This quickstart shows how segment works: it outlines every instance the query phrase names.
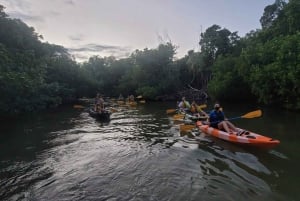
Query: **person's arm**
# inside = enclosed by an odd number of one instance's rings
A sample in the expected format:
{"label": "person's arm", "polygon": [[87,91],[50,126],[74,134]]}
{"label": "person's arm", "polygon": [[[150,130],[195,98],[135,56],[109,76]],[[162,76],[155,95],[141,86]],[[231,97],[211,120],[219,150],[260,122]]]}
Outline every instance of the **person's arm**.
{"label": "person's arm", "polygon": [[199,110],[201,110],[201,114],[208,118],[209,118],[209,116],[206,112],[201,109]]}
{"label": "person's arm", "polygon": [[223,118],[223,120],[227,121],[228,120],[227,117],[226,117],[224,112],[222,111],[221,111]]}
{"label": "person's arm", "polygon": [[184,101],[186,108],[190,109],[191,106],[189,102],[188,101]]}
{"label": "person's arm", "polygon": [[179,102],[178,107],[181,108],[183,107],[183,102]]}

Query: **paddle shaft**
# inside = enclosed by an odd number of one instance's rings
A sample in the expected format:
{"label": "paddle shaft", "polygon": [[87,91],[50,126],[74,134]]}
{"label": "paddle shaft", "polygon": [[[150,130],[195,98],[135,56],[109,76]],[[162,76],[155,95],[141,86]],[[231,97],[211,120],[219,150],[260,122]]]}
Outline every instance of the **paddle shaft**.
{"label": "paddle shaft", "polygon": [[211,122],[209,123],[211,124],[215,124],[220,122],[225,121],[233,120],[242,118],[240,115],[239,117],[235,117],[227,119],[217,121]]}
{"label": "paddle shaft", "polygon": [[[260,117],[262,115],[262,111],[260,110],[255,110],[257,111],[250,112],[242,116],[230,118],[225,120],[233,120],[243,118],[251,118]],[[212,124],[218,123],[220,122],[224,120],[221,120],[221,121],[209,122]]]}

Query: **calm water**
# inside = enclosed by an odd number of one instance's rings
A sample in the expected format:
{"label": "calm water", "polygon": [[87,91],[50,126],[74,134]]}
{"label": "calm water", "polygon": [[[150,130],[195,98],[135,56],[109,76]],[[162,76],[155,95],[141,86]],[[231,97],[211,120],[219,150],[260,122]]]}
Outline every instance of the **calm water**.
{"label": "calm water", "polygon": [[[159,201],[176,200],[180,201],[187,200],[256,200],[300,200],[299,184],[300,180],[300,143],[299,130],[300,114],[283,111],[263,109],[263,118],[236,120],[234,123],[244,128],[281,140],[281,145],[269,151],[249,149],[241,147],[201,134],[196,138],[181,135],[177,127],[165,113],[166,109],[173,107],[174,103],[147,103],[133,108],[119,108],[118,112],[112,114],[110,122],[104,123],[98,122],[91,118],[85,110],[77,110],[70,107],[37,115],[28,116],[15,121],[1,122],[0,127],[0,200],[107,200],[111,201],[120,200],[148,200]],[[224,105],[227,117],[239,116],[256,109],[248,106]]]}

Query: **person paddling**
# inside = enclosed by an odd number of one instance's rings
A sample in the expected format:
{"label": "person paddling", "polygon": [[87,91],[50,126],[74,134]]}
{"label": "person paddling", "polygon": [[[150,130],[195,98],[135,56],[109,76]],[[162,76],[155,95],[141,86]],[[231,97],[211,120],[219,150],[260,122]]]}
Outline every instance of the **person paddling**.
{"label": "person paddling", "polygon": [[235,133],[238,135],[243,131],[241,131],[225,118],[224,112],[222,110],[219,103],[216,103],[214,106],[214,110],[211,111],[209,115],[209,122],[210,126],[216,128],[220,130],[224,130],[228,133]]}
{"label": "person paddling", "polygon": [[199,107],[195,101],[193,101],[190,108],[191,113],[195,116],[199,118],[202,117],[204,117],[208,119],[209,118],[208,114],[201,109],[200,106]]}
{"label": "person paddling", "polygon": [[95,99],[94,107],[94,111],[99,112],[105,111],[104,110],[104,100],[100,94],[98,92]]}
{"label": "person paddling", "polygon": [[124,101],[124,98],[122,94],[120,94],[118,98],[119,101]]}
{"label": "person paddling", "polygon": [[190,108],[191,107],[189,102],[187,101],[186,101],[185,97],[182,97],[182,101],[178,104],[179,109],[185,111],[189,110]]}

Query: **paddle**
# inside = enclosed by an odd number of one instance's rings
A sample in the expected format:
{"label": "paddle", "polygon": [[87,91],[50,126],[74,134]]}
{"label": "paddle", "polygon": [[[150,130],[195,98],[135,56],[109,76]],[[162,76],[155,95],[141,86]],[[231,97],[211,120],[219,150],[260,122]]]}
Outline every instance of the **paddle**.
{"label": "paddle", "polygon": [[[243,118],[253,118],[260,117],[262,115],[262,111],[260,110],[255,110],[257,111],[253,111],[245,114],[241,116],[230,118],[226,120],[233,120]],[[187,131],[188,129],[191,130],[194,128],[189,125],[185,127],[183,125],[182,128],[184,131]],[[221,121],[217,121],[215,122],[209,122],[212,123],[217,123]],[[194,127],[196,126],[194,125],[193,125]],[[180,128],[181,130],[181,127]]]}
{"label": "paddle", "polygon": [[[171,114],[179,110],[177,109],[167,109],[166,112],[167,114]],[[207,105],[205,104],[201,104],[203,105],[199,105],[198,108],[203,109],[207,107]]]}
{"label": "paddle", "polygon": [[117,103],[121,105],[125,104],[125,101],[121,100],[118,100]]}
{"label": "paddle", "polygon": [[197,106],[197,110],[201,110],[207,107],[207,105],[206,104],[202,104],[202,105]]}
{"label": "paddle", "polygon": [[176,120],[183,119],[185,116],[185,114],[175,114],[174,116],[173,114],[173,119]]}
{"label": "paddle", "polygon": [[127,107],[128,106],[132,106],[131,107],[137,106],[137,102],[135,101],[131,102],[126,102]]}
{"label": "paddle", "polygon": [[180,127],[180,131],[189,131],[195,128],[195,125],[193,124],[181,124]]}
{"label": "paddle", "polygon": [[177,109],[167,109],[166,112],[167,114],[171,114],[177,111]]}
{"label": "paddle", "polygon": [[118,110],[114,108],[110,108],[110,110],[112,113],[117,112],[118,112]]}
{"label": "paddle", "polygon": [[[243,118],[253,118],[260,117],[262,115],[262,111],[260,110],[255,110],[257,111],[253,111],[245,114],[246,115],[230,118],[225,120],[233,120]],[[209,122],[212,123],[217,123],[221,121],[217,121],[215,122]]]}
{"label": "paddle", "polygon": [[239,117],[231,118],[232,121],[232,119],[245,118],[253,118],[260,117],[262,115],[262,111],[260,110],[255,110],[257,111],[250,112],[244,115]]}
{"label": "paddle", "polygon": [[78,109],[84,109],[85,107],[81,105],[73,105],[73,108]]}

